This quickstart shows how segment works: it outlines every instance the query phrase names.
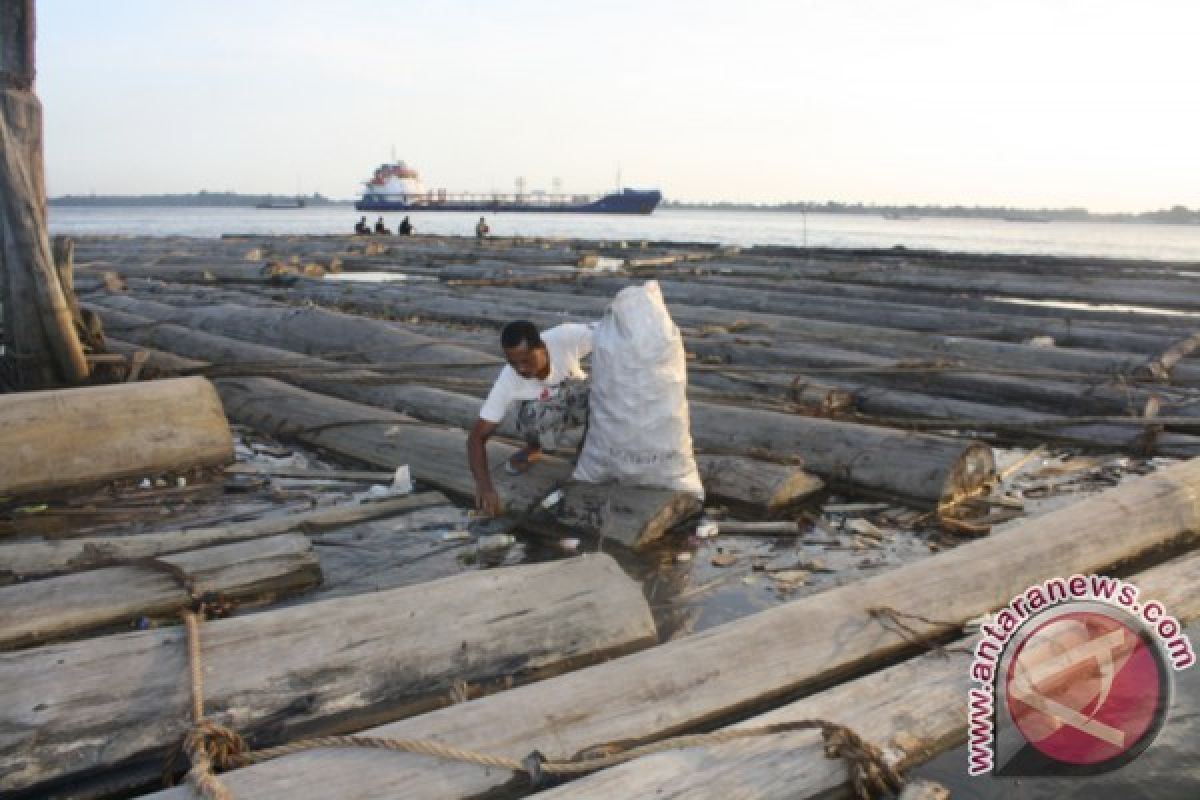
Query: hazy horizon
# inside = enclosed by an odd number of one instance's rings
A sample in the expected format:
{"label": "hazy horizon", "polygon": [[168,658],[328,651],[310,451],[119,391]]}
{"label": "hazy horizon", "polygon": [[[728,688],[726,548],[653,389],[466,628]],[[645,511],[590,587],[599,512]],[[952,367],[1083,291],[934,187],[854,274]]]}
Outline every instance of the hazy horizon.
{"label": "hazy horizon", "polygon": [[998,206],[1132,212],[1200,205],[1197,82],[1190,49],[1200,10],[1187,2],[988,2],[965,4],[942,0],[896,4],[880,0],[720,3],[615,2],[593,7],[533,0],[500,4],[380,2],[198,2],[39,0],[36,89],[45,107],[46,170],[49,195],[190,193],[198,190],[352,197],[375,166],[395,154],[419,169],[428,188],[509,192],[520,175],[530,187],[593,193],[613,187],[620,168],[623,185],[658,188],[679,202],[835,202],[886,205]]}

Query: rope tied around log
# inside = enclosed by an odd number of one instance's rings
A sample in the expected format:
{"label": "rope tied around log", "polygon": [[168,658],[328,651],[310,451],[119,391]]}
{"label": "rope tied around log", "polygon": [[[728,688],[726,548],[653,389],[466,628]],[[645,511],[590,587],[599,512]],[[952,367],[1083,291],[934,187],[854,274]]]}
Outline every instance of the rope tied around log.
{"label": "rope tied around log", "polygon": [[[187,640],[193,722],[180,747],[191,763],[186,780],[207,800],[237,800],[215,773],[313,749],[348,747],[377,749],[423,755],[524,774],[534,788],[551,781],[577,777],[646,756],[679,749],[715,745],[743,739],[817,729],[823,738],[825,757],[844,760],[855,797],[863,800],[900,792],[905,780],[879,749],[845,725],[821,719],[807,719],[679,736],[625,749],[622,742],[585,748],[568,761],[552,761],[536,750],[523,759],[481,753],[430,740],[348,735],[317,737],[252,752],[242,737],[231,729],[204,716],[204,680],[199,626],[207,611],[220,613],[221,608],[210,609],[203,600],[196,600],[195,608],[182,611]],[[175,756],[168,757],[165,779],[169,782]]]}

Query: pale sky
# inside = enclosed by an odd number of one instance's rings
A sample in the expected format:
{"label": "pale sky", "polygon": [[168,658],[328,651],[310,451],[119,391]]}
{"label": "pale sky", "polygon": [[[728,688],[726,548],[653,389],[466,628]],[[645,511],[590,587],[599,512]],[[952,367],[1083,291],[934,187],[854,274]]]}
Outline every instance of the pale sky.
{"label": "pale sky", "polygon": [[354,1],[348,0],[38,0],[38,91],[45,108],[48,193],[314,192],[347,199],[392,151],[419,170],[427,188],[511,191],[518,175],[532,188],[549,188],[556,176],[568,192],[611,189],[619,166],[625,186],[657,187],[674,200],[795,201],[1087,207],[1095,211],[1138,211],[1181,205],[1200,208],[1200,4],[1191,0],[687,0]]}

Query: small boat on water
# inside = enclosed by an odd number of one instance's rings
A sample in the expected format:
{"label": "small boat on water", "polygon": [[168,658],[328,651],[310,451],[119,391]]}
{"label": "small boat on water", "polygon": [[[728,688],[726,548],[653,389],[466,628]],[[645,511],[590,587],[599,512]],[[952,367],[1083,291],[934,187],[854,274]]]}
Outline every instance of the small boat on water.
{"label": "small boat on water", "polygon": [[361,198],[355,205],[356,210],[372,212],[407,211],[457,211],[571,213],[650,214],[663,199],[660,190],[642,190],[626,189],[602,195],[548,193],[540,190],[510,194],[490,193],[451,193],[444,189],[426,190],[416,171],[402,161],[380,165],[366,184]]}
{"label": "small boat on water", "polygon": [[273,209],[278,210],[297,209],[306,208],[306,202],[303,197],[297,197],[293,199],[284,198],[276,199],[269,195],[265,200],[255,205],[256,209]]}

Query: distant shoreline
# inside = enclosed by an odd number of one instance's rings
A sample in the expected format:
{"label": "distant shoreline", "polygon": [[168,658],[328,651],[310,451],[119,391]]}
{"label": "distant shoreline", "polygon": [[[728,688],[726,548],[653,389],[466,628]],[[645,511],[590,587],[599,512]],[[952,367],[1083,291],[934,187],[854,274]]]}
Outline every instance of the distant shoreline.
{"label": "distant shoreline", "polygon": [[830,203],[795,203],[763,204],[718,202],[710,203],[687,203],[667,200],[660,208],[676,210],[802,212],[884,217],[899,220],[917,220],[924,218],[989,219],[1019,222],[1049,222],[1053,221],[1154,223],[1177,224],[1200,224],[1200,210],[1194,211],[1182,206],[1176,206],[1170,209],[1135,213],[1095,213],[1079,208],[1053,209],[1029,209],[982,206],[899,206],[887,205]]}
{"label": "distant shoreline", "polygon": [[67,195],[48,198],[48,205],[54,207],[228,207],[239,208],[252,207],[265,203],[289,203],[301,199],[306,206],[334,206],[346,204],[348,201],[335,201],[317,193],[309,195],[289,194],[244,194],[229,192],[202,192],[182,194],[130,195]]}
{"label": "distant shoreline", "polygon": [[[1200,211],[1178,206],[1162,210],[1142,212],[1096,213],[1081,208],[1033,209],[987,206],[937,206],[853,204],[836,202],[763,204],[723,202],[699,203],[666,200],[659,208],[667,210],[816,213],[882,217],[899,221],[918,221],[923,218],[988,219],[1018,222],[1049,222],[1054,221],[1155,223],[1193,225],[1200,224]],[[301,198],[307,207],[328,207],[351,206],[354,200],[333,200],[322,195],[250,194],[202,191],[187,194],[123,195],[67,195],[49,198],[48,204],[53,207],[210,207],[243,208],[272,203],[287,203]]]}

